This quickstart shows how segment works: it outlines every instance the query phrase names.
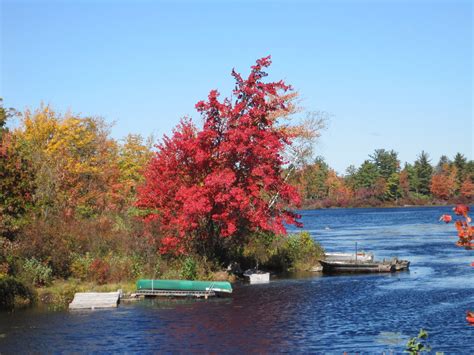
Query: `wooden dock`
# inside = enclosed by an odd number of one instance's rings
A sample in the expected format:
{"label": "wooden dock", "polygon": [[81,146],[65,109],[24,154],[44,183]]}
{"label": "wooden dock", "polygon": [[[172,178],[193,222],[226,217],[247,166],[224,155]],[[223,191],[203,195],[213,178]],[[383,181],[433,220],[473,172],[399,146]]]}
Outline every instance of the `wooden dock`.
{"label": "wooden dock", "polygon": [[113,308],[117,307],[120,297],[121,292],[120,291],[104,293],[100,292],[92,292],[76,293],[73,300],[69,305],[69,309],[88,309],[109,308]]}

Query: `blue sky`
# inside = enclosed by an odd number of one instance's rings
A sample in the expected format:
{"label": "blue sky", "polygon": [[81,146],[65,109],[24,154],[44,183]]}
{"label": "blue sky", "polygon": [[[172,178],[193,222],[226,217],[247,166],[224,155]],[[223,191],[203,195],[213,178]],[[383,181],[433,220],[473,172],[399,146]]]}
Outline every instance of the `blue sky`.
{"label": "blue sky", "polygon": [[245,74],[256,59],[271,54],[273,61],[269,79],[284,79],[300,92],[303,106],[308,110],[324,110],[333,115],[316,151],[341,173],[350,164],[358,165],[377,148],[394,149],[402,161],[412,162],[422,150],[429,152],[435,164],[442,153],[452,157],[458,151],[473,159],[472,75],[473,71],[472,45],[473,9],[471,1],[198,1],[25,1],[1,0],[1,79],[0,93],[6,105],[20,109],[37,107],[44,102],[63,112],[69,109],[80,114],[101,116],[114,124],[112,135],[118,139],[130,132],[159,137],[170,132],[182,116],[189,115],[199,120],[193,105],[215,87],[226,97],[234,86],[229,73],[233,67]]}

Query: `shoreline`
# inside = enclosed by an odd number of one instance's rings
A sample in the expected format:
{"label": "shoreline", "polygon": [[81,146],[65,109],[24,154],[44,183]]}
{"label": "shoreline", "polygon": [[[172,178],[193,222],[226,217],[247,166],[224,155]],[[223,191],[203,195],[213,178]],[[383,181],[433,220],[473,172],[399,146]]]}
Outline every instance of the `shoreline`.
{"label": "shoreline", "polygon": [[[437,204],[415,205],[394,205],[372,206],[369,205],[365,206],[349,206],[343,207],[339,206],[319,207],[315,207],[307,206],[298,208],[294,208],[295,211],[321,210],[342,209],[378,209],[401,208],[399,209],[408,208],[421,208],[426,207],[424,208],[447,207],[453,207],[458,203],[454,202],[453,203],[441,204]],[[470,205],[474,205],[474,201],[470,201],[464,204]]]}

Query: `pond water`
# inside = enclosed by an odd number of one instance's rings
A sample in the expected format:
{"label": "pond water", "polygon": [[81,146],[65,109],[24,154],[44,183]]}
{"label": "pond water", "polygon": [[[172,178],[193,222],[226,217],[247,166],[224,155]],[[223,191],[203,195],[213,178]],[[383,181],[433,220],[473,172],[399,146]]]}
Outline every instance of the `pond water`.
{"label": "pond water", "polygon": [[468,325],[465,319],[466,309],[474,309],[474,269],[469,265],[474,259],[474,252],[456,247],[454,226],[437,223],[439,215],[450,212],[450,207],[427,208],[310,210],[302,212],[302,220],[307,230],[329,251],[351,252],[357,240],[359,249],[375,252],[377,258],[388,258],[395,256],[412,261],[410,271],[395,274],[324,276],[312,274],[275,279],[268,285],[237,284],[231,297],[205,300],[147,300],[131,304],[121,304],[117,309],[74,312],[50,312],[33,309],[16,312],[12,314],[0,313],[0,352],[74,352],[111,351],[155,352],[159,351],[194,352],[363,352],[402,351],[409,337],[415,336],[422,327],[429,332],[428,342],[434,350],[449,353],[474,353],[474,327]]}

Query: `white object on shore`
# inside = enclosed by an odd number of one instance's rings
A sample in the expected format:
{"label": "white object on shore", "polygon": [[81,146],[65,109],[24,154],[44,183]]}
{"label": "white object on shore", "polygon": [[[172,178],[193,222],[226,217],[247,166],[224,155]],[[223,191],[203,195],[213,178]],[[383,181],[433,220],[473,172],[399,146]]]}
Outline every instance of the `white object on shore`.
{"label": "white object on shore", "polygon": [[76,293],[73,300],[69,305],[69,309],[85,309],[108,308],[113,308],[117,307],[120,297],[121,293],[119,289],[117,292],[110,292],[106,293],[98,292],[94,292]]}
{"label": "white object on shore", "polygon": [[269,283],[270,281],[270,273],[256,270],[252,269],[245,271],[243,275],[248,278],[251,284],[265,283]]}

